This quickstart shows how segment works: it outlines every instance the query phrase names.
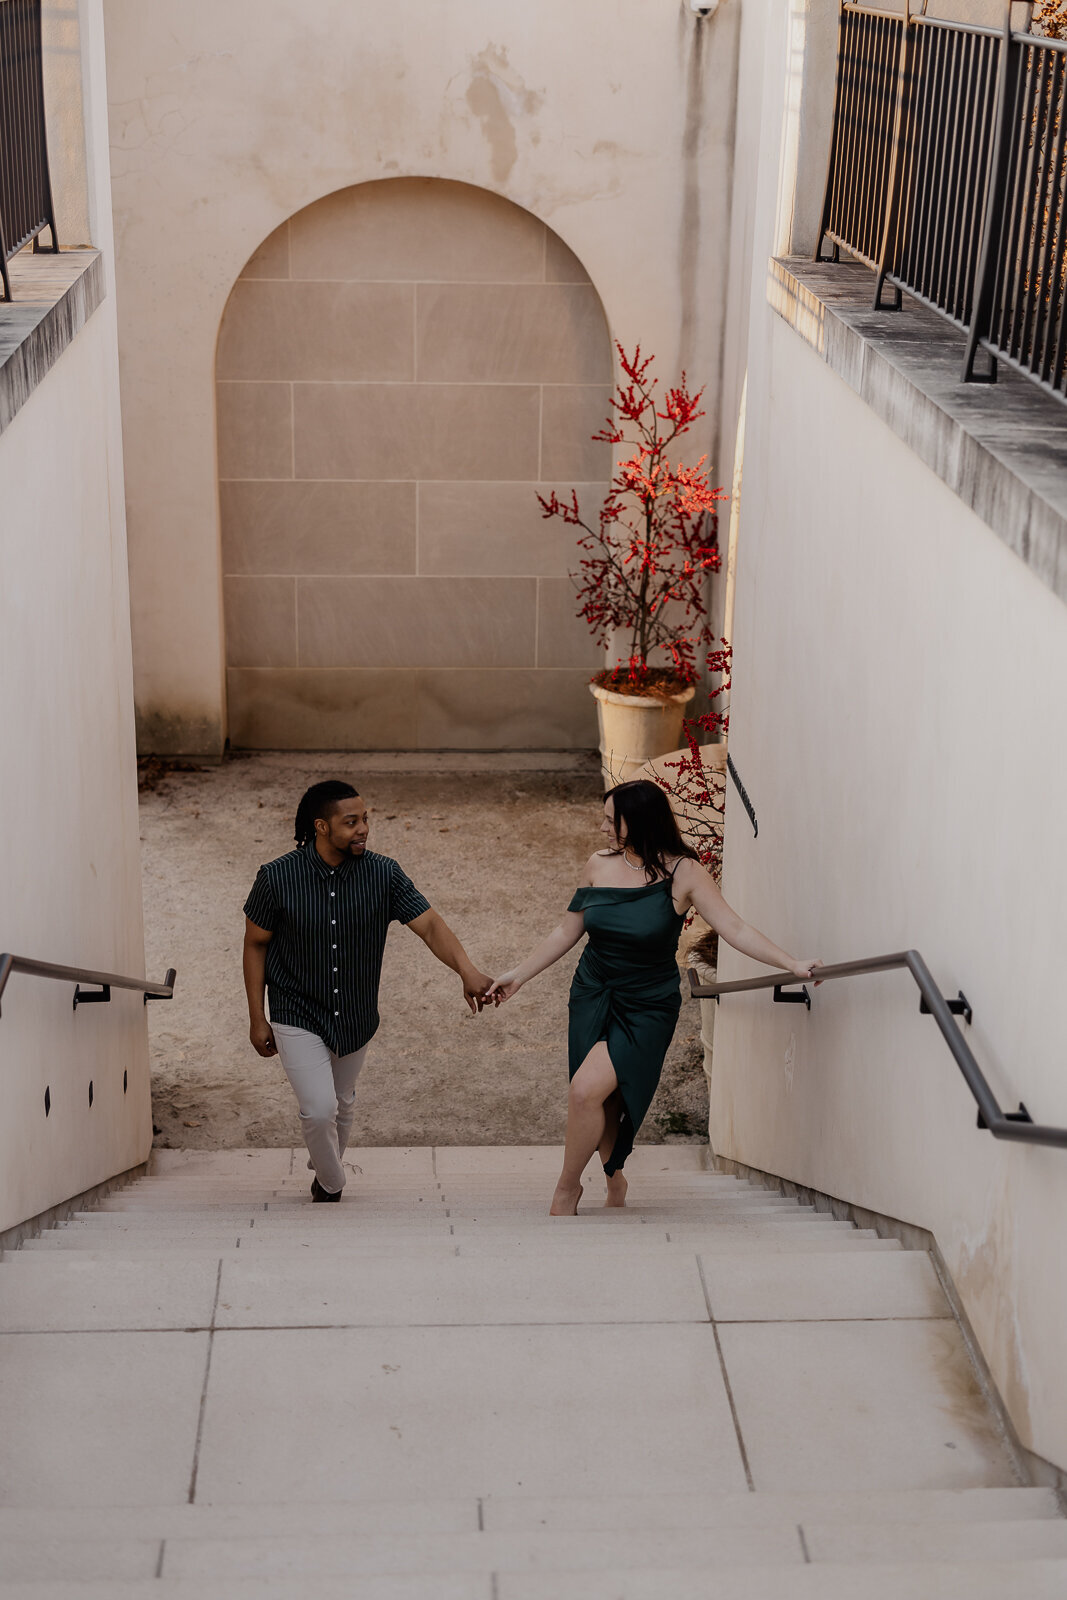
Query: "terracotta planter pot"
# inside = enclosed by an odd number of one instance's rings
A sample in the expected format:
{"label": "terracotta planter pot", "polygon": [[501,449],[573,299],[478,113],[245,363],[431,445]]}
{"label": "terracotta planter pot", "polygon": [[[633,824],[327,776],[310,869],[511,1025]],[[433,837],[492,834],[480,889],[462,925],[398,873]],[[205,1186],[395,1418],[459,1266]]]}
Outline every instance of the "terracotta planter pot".
{"label": "terracotta planter pot", "polygon": [[676,750],[680,744],[685,708],[696,692],[692,685],[665,700],[649,697],[627,695],[592,684],[589,688],[597,701],[600,747],[605,790],[636,775],[640,768],[649,760]]}

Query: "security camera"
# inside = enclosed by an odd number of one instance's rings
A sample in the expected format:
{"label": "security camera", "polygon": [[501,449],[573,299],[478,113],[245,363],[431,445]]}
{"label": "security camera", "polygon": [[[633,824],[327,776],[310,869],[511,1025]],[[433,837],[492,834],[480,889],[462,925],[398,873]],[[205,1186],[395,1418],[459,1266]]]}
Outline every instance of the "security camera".
{"label": "security camera", "polygon": [[720,0],[690,0],[690,8],[693,13],[703,18],[713,16],[718,10]]}

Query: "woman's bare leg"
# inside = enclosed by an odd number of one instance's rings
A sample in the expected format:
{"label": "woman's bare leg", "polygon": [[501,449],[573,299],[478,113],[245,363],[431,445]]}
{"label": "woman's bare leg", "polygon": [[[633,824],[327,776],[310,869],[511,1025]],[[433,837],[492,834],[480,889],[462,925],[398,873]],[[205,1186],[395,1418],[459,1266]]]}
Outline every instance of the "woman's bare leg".
{"label": "woman's bare leg", "polygon": [[[623,1105],[621,1091],[617,1089],[605,1103],[605,1132],[599,1146],[599,1153],[602,1163],[607,1163],[614,1149],[618,1136]],[[610,1176],[606,1174],[607,1192],[605,1203],[606,1208],[619,1208],[624,1206],[628,1187],[626,1178],[621,1170]]]}
{"label": "woman's bare leg", "polygon": [[567,1129],[563,1167],[550,1208],[550,1215],[575,1215],[582,1191],[581,1177],[590,1159],[604,1138],[606,1125],[605,1103],[619,1086],[605,1042],[600,1041],[589,1053],[571,1081],[568,1099]]}

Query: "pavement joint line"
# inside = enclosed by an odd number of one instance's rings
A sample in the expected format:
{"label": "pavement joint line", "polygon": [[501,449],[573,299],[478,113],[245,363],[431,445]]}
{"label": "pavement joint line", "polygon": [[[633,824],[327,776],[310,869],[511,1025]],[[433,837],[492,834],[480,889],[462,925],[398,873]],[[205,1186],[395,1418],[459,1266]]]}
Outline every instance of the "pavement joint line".
{"label": "pavement joint line", "polygon": [[208,1334],[207,1354],[199,1410],[188,1496],[188,1504],[195,1504],[195,1499],[200,1453],[205,1415],[214,1339],[214,1324],[220,1295],[223,1259],[219,1258],[214,1297],[211,1315],[211,1324]]}
{"label": "pavement joint line", "polygon": [[339,1331],[422,1331],[575,1328],[598,1327],[647,1328],[701,1327],[707,1324],[707,1318],[688,1317],[675,1319],[625,1319],[614,1317],[603,1321],[567,1320],[535,1321],[521,1320],[497,1322],[372,1322],[248,1324],[222,1324],[210,1323],[179,1326],[28,1329],[24,1330],[0,1330],[0,1338],[18,1339],[68,1335],[73,1336],[128,1334],[141,1335],[206,1332],[215,1337],[235,1333],[296,1332],[309,1334]]}
{"label": "pavement joint line", "polygon": [[802,1524],[797,1524],[797,1532],[803,1557],[805,1564],[811,1564],[811,1558]]}
{"label": "pavement joint line", "polygon": [[697,1267],[719,1363],[725,1391],[728,1402],[742,1464],[749,1492],[754,1493],[756,1488],[746,1447],[744,1441],[735,1400],[727,1371],[720,1338],[713,1311],[702,1258],[697,1255]]}
{"label": "pavement joint line", "polygon": [[160,1539],[160,1546],[154,1575],[157,1580],[162,1578],[164,1564],[166,1545],[166,1538]]}
{"label": "pavement joint line", "polygon": [[478,1497],[477,1502],[477,1526],[479,1532],[485,1532],[484,1507],[484,1501],[482,1497]]}

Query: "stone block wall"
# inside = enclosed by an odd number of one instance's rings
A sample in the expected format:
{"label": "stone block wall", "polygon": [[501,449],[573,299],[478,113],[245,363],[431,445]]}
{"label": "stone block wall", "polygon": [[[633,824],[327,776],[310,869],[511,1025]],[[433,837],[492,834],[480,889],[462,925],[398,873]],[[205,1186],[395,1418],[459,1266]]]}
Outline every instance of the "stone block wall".
{"label": "stone block wall", "polygon": [[570,531],[542,519],[535,491],[576,486],[582,503],[595,514],[610,471],[610,448],[590,441],[606,414],[612,374],[611,342],[600,297],[572,252],[538,219],[507,200],[474,186],[435,179],[396,179],[343,189],[294,215],[249,260],[226,305],[217,353],[218,449],[231,742],[245,748],[461,748],[582,747],[595,745],[595,715],[587,679],[603,659],[574,613],[575,544]]}

